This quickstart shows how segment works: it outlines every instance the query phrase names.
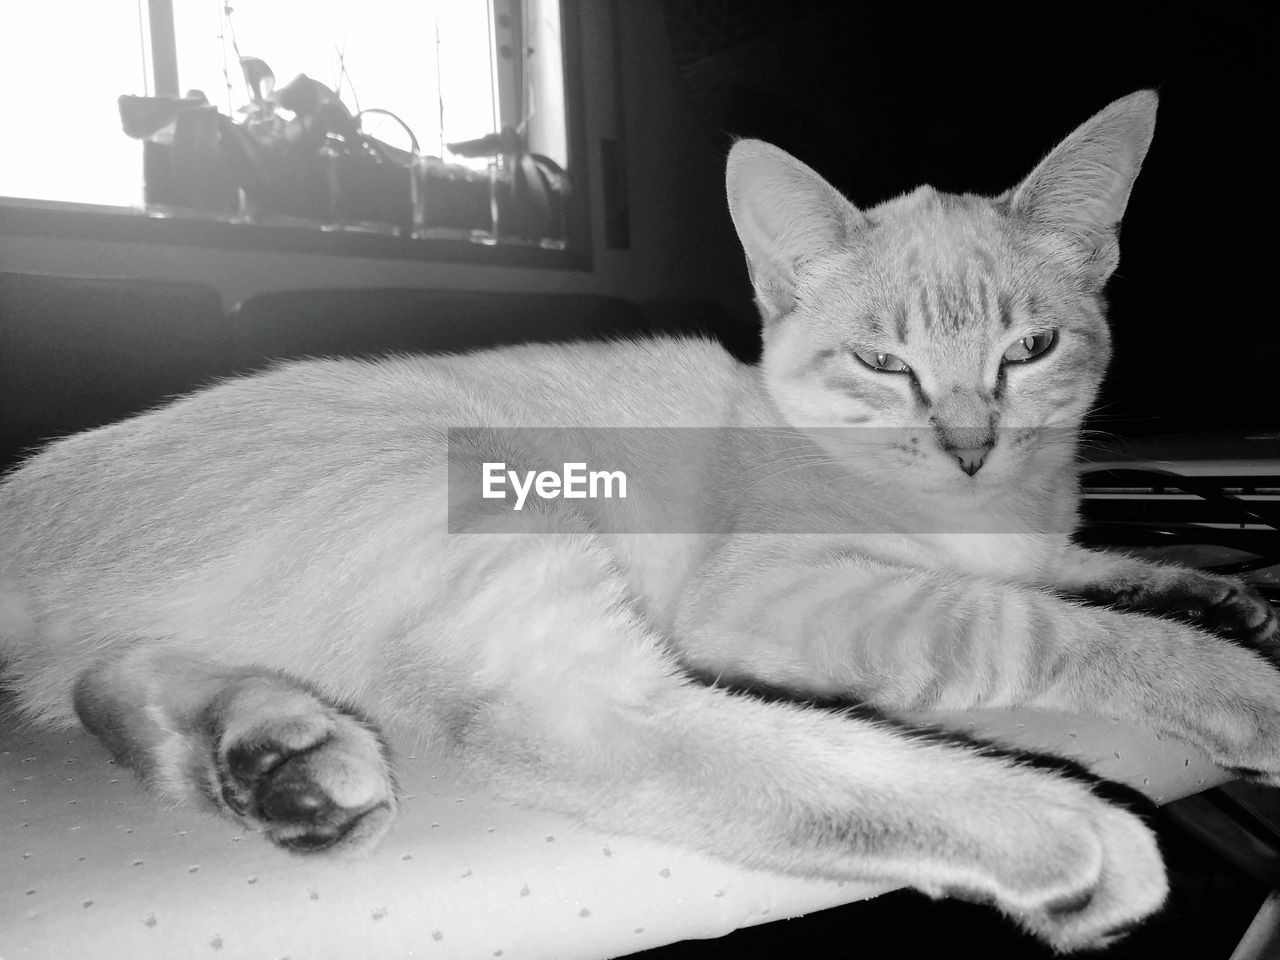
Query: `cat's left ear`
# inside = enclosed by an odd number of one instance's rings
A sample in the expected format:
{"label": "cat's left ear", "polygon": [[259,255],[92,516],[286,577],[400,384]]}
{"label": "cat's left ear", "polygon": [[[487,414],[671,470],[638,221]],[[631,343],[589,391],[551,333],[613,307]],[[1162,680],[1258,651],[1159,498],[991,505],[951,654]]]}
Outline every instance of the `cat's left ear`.
{"label": "cat's left ear", "polygon": [[781,149],[763,141],[746,139],[736,142],[727,157],[726,184],[730,213],[745,252],[759,310],[766,323],[788,312],[794,304],[796,287],[805,266],[816,258],[840,248],[851,231],[865,221],[857,209],[820,175]]}
{"label": "cat's left ear", "polygon": [[1155,125],[1157,97],[1154,91],[1142,90],[1114,102],[1069,134],[1008,197],[1011,214],[1053,246],[1088,282],[1101,286],[1116,268],[1119,259],[1118,228],[1132,188],[1151,141]]}

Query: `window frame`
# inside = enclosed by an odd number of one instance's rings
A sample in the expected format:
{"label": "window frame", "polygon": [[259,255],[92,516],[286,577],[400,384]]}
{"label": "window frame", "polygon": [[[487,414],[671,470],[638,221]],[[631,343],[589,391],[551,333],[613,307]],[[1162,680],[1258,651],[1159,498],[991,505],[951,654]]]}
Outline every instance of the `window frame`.
{"label": "window frame", "polygon": [[[462,238],[413,238],[353,231],[330,231],[311,226],[228,222],[200,215],[163,215],[133,208],[0,196],[0,235],[282,252],[382,259],[579,270],[593,269],[590,225],[579,0],[559,0],[561,22],[561,55],[564,83],[568,160],[572,187],[565,203],[565,248],[557,250],[524,243],[478,244]],[[151,61],[148,67],[157,95],[179,96],[172,0],[148,0]],[[521,0],[490,0],[518,10]]]}

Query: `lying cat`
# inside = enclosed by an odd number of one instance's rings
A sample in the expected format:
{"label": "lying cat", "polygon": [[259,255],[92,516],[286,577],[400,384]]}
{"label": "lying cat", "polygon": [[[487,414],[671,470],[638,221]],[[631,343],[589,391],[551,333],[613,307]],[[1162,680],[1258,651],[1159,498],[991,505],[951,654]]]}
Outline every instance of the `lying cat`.
{"label": "lying cat", "polygon": [[[1028,706],[1111,715],[1188,739],[1224,766],[1280,781],[1280,683],[1276,615],[1236,581],[1084,550],[1070,543],[1078,496],[1072,457],[1109,356],[1101,290],[1117,263],[1117,227],[1154,130],[1156,96],[1142,91],[1111,104],[1068,137],[1018,187],[994,199],[922,189],[861,212],[810,169],[772,145],[743,139],[728,156],[727,192],[765,326],[763,363],[746,367],[703,339],[521,347],[457,356],[295,362],[206,389],[147,414],[50,444],[0,485],[0,649],[17,702],[36,721],[83,724],[162,795],[216,808],[292,851],[361,850],[387,830],[397,803],[382,731],[426,736],[505,796],[751,865],[815,877],[892,879],[929,893],[980,897],[1063,951],[1099,945],[1161,906],[1167,884],[1154,837],[1136,814],[1103,798],[1091,779],[854,711],[836,712],[726,689],[726,681],[866,702],[883,711]],[[521,511],[482,494],[482,470],[499,463],[516,477],[559,456],[536,437],[630,469],[625,501],[532,497]],[[636,450],[626,429],[661,428],[690,455]],[[1172,608],[1200,618],[1201,627],[1138,613]],[[1083,594],[1129,610],[1078,603]]]}

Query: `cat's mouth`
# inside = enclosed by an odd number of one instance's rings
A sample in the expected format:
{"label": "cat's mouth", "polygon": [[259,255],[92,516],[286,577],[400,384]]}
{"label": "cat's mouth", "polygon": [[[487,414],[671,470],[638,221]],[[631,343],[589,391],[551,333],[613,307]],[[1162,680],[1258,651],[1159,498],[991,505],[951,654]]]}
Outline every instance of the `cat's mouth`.
{"label": "cat's mouth", "polygon": [[909,496],[938,496],[973,504],[1031,485],[1048,485],[1047,478],[1066,467],[1074,453],[1074,429],[1052,425],[1028,425],[964,430],[953,428],[941,432],[934,423],[908,426],[858,427],[809,427],[797,429],[821,449],[801,458],[790,447],[785,451],[791,461],[800,459],[811,465],[834,462],[858,480]]}

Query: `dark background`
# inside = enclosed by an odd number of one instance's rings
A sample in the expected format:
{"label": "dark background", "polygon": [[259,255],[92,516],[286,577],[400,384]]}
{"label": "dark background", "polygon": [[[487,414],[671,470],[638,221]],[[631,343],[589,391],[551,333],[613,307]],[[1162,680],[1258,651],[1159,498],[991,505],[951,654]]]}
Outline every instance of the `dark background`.
{"label": "dark background", "polygon": [[1262,5],[1049,4],[1040,12],[1021,4],[931,5],[779,0],[668,0],[665,9],[676,68],[704,128],[726,151],[734,135],[773,141],[811,165],[863,207],[927,183],[946,191],[997,194],[1016,184],[1057,141],[1110,101],[1140,88],[1156,88],[1162,96],[1155,138],[1125,217],[1120,268],[1107,289],[1116,353],[1097,426],[1120,432],[1232,431],[1280,426],[1271,384],[1280,361],[1280,336],[1269,290],[1272,253],[1269,237],[1276,212],[1269,124],[1275,112],[1271,66],[1275,46],[1272,18]]}
{"label": "dark background", "polygon": [[[860,206],[870,206],[926,183],[951,192],[998,194],[1019,182],[1060,139],[1110,101],[1141,88],[1156,88],[1161,98],[1156,136],[1125,215],[1119,268],[1107,290],[1116,355],[1093,427],[1119,435],[1280,431],[1273,381],[1280,362],[1280,331],[1269,291],[1276,206],[1268,128],[1275,110],[1271,69],[1275,34],[1270,13],[1247,5],[1053,4],[1037,11],[1021,4],[931,6],[822,0],[668,0],[664,5],[675,67],[705,133],[725,152],[735,137],[757,137],[777,144],[814,167]],[[1052,951],[1022,935],[990,910],[953,901],[936,903],[906,891],[795,920],[744,929],[717,941],[680,943],[645,954],[646,960],[687,960],[709,956],[1050,957]],[[1227,957],[1243,933],[1266,889],[1188,834],[1176,810],[1164,809],[1155,820],[1174,886],[1163,914],[1097,958]],[[723,332],[736,352],[750,356],[759,346],[739,325]]]}

